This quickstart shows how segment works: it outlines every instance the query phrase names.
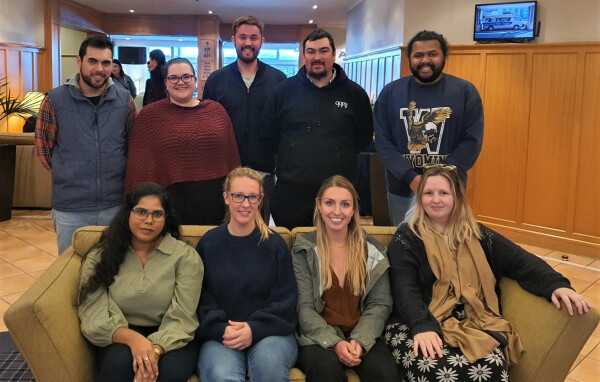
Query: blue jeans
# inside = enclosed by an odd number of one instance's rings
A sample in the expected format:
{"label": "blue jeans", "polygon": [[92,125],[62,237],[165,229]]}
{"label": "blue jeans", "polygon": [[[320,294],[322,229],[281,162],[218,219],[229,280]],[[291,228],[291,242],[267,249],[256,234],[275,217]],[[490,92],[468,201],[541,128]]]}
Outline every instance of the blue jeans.
{"label": "blue jeans", "polygon": [[405,219],[406,214],[408,211],[415,197],[414,195],[407,197],[399,196],[388,192],[387,194],[389,214],[392,226],[399,226]]}
{"label": "blue jeans", "polygon": [[54,209],[52,211],[52,218],[55,231],[57,235],[58,251],[60,256],[71,244],[73,234],[77,229],[85,226],[96,225],[104,226],[109,225],[113,218],[119,210],[121,206],[116,206],[110,208],[94,211],[61,211]]}
{"label": "blue jeans", "polygon": [[198,375],[202,382],[245,382],[246,371],[250,382],[268,382],[290,381],[289,371],[295,364],[298,352],[296,340],[292,334],[288,336],[269,336],[248,348],[241,351],[227,348],[222,343],[214,341],[208,341],[202,344],[198,364]]}

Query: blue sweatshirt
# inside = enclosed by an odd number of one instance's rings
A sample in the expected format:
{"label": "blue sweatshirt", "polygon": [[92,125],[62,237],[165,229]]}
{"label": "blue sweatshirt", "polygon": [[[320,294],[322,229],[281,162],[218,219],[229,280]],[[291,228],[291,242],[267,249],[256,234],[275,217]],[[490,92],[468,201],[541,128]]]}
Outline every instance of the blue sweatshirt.
{"label": "blue sweatshirt", "polygon": [[461,178],[466,186],[466,173],[474,164],[480,153],[483,141],[484,123],[482,101],[476,88],[469,82],[451,75],[443,73],[441,78],[436,84],[424,85],[417,83],[413,76],[404,77],[385,86],[376,101],[374,115],[376,148],[386,168],[386,176],[388,192],[402,196],[409,196],[411,192],[409,186],[411,182],[418,174],[422,174],[424,165],[440,163],[455,165]]}
{"label": "blue sweatshirt", "polygon": [[296,307],[297,299],[297,289],[290,252],[284,240],[276,233],[271,234],[268,239],[260,242],[260,233],[257,228],[250,235],[243,237],[231,236],[226,223],[204,234],[196,248],[204,263],[204,277],[201,296],[197,311],[200,324],[197,334],[198,339],[222,342],[224,332],[229,320],[248,323],[252,331],[252,345],[269,336],[283,336],[293,334],[297,323]]}

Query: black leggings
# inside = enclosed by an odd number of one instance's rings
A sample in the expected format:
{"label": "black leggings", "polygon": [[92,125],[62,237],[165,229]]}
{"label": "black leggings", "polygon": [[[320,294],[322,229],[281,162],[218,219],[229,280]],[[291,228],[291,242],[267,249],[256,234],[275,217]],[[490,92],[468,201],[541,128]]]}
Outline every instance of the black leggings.
{"label": "black leggings", "polygon": [[[347,378],[345,372],[347,367],[341,363],[335,353],[332,349],[325,349],[318,345],[299,346],[298,362],[298,366],[306,375],[306,382],[346,382]],[[352,368],[357,373],[360,378],[361,382],[397,382],[401,379],[399,379],[393,357],[382,341],[378,339],[375,345],[371,348],[369,352],[363,356],[360,364]]]}

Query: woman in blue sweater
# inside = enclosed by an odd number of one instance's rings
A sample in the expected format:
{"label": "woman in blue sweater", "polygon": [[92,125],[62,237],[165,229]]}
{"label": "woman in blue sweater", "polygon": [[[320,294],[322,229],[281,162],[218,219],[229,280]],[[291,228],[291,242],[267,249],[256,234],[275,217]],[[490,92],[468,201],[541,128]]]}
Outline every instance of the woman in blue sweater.
{"label": "woman in blue sweater", "polygon": [[205,274],[202,293],[197,311],[200,324],[197,336],[202,342],[198,366],[198,374],[203,382],[220,381],[244,381],[247,374],[250,381],[289,381],[289,372],[297,358],[297,344],[295,339],[297,290],[289,248],[281,237],[270,230],[264,222],[259,212],[263,197],[262,180],[260,174],[249,168],[237,168],[229,173],[225,181],[223,195],[227,210],[226,223],[206,233],[201,239],[196,248],[204,262]]}

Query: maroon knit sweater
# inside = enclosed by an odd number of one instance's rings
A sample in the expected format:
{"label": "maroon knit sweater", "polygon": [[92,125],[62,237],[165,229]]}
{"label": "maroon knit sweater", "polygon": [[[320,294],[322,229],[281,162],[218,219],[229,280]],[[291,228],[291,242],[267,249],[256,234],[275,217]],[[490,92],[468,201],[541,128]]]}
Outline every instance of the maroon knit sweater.
{"label": "maroon knit sweater", "polygon": [[224,108],[217,102],[206,100],[194,107],[182,107],[172,103],[167,98],[144,107],[136,118],[129,142],[127,169],[125,183],[125,192],[130,191],[137,183],[151,181],[165,187],[181,182],[210,180],[226,176],[230,171],[241,164],[231,122]]}

